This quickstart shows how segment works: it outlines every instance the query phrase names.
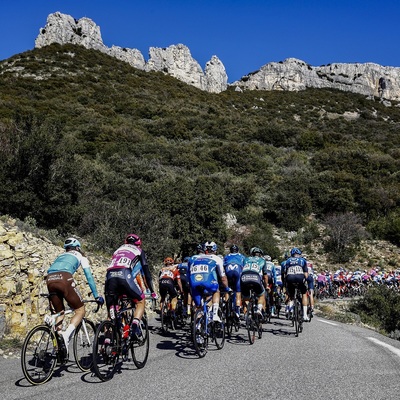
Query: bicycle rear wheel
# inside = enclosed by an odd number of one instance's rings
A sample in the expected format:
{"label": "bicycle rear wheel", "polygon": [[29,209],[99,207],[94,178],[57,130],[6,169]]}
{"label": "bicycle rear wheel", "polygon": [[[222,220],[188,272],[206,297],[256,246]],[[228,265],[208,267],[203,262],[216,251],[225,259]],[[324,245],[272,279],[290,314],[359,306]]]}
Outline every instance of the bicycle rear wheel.
{"label": "bicycle rear wheel", "polygon": [[213,332],[213,336],[217,349],[221,349],[224,347],[225,339],[225,328],[223,318],[223,314],[221,308],[218,310],[218,314],[221,320],[221,322],[213,322],[213,327],[212,325]]}
{"label": "bicycle rear wheel", "polygon": [[76,329],[73,340],[73,346],[74,356],[76,363],[80,370],[85,372],[90,371],[93,365],[93,345],[96,331],[93,322],[85,319],[85,324],[80,323]]}
{"label": "bicycle rear wheel", "polygon": [[24,376],[30,383],[35,385],[44,383],[51,379],[55,367],[57,362],[57,340],[53,331],[47,325],[40,325],[33,328],[27,335],[24,341],[21,353],[21,365]]}
{"label": "bicycle rear wheel", "polygon": [[147,361],[149,352],[149,333],[147,317],[143,316],[141,320],[140,326],[142,333],[142,337],[132,340],[130,345],[132,357],[134,363],[137,368],[140,369],[144,367]]}
{"label": "bicycle rear wheel", "polygon": [[93,366],[96,376],[103,381],[106,381],[111,379],[115,373],[119,357],[120,350],[119,339],[115,324],[111,321],[102,321],[96,331],[93,349]]}
{"label": "bicycle rear wheel", "polygon": [[297,337],[299,333],[299,303],[297,297],[297,288],[295,292],[294,307],[293,318],[295,330],[295,336]]}
{"label": "bicycle rear wheel", "polygon": [[254,306],[253,303],[249,303],[247,308],[246,317],[246,327],[248,334],[249,341],[251,345],[254,344],[257,329],[255,321],[253,317],[253,311]]}
{"label": "bicycle rear wheel", "polygon": [[168,302],[166,298],[161,309],[161,327],[163,332],[168,332],[169,328],[169,321]]}
{"label": "bicycle rear wheel", "polygon": [[206,324],[205,320],[206,316],[204,314],[203,310],[199,309],[201,310],[196,310],[193,321],[192,330],[192,336],[195,350],[199,357],[201,358],[205,356],[207,352],[208,337],[205,328],[205,324]]}

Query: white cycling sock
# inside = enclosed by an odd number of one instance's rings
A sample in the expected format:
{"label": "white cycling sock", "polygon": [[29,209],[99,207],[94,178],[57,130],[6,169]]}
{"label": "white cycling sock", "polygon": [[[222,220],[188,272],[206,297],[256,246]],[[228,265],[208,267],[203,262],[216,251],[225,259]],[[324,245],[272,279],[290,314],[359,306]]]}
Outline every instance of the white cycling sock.
{"label": "white cycling sock", "polygon": [[69,342],[75,330],[75,326],[73,324],[69,324],[69,325],[65,331],[65,332],[62,333],[66,346],[68,347]]}

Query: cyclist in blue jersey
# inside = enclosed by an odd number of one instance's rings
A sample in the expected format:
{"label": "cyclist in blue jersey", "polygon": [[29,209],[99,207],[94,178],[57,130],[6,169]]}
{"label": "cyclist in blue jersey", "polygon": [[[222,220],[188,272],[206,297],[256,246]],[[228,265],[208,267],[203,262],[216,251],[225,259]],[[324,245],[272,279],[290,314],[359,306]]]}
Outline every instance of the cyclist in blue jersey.
{"label": "cyclist in blue jersey", "polygon": [[306,260],[307,267],[308,271],[307,284],[309,293],[311,310],[311,315],[313,315],[314,311],[314,284],[315,276],[313,264],[304,257]]}
{"label": "cyclist in blue jersey", "polygon": [[[144,295],[145,286],[150,290],[152,298],[158,297],[154,290],[153,285],[152,278],[145,253],[141,247],[142,242],[140,237],[135,234],[128,234],[125,239],[125,243],[114,252],[106,273],[105,294],[107,307],[111,318],[114,318],[115,308],[118,304],[118,299],[120,295],[125,295],[136,302],[136,307],[134,313],[134,317],[131,328],[131,337],[141,336],[140,325],[140,321],[144,315],[145,307],[145,293]],[[143,271],[145,280],[145,285],[141,284],[141,271]]]}
{"label": "cyclist in blue jersey", "polygon": [[253,247],[250,251],[250,256],[245,258],[245,262],[240,279],[241,281],[241,289],[243,300],[247,300],[250,295],[250,289],[254,290],[258,298],[258,313],[262,316],[266,308],[265,289],[268,286],[266,263],[263,257],[264,253],[259,247]]}
{"label": "cyclist in blue jersey", "polygon": [[191,292],[194,303],[197,308],[201,307],[203,294],[212,295],[212,299],[213,321],[221,322],[220,318],[218,315],[220,296],[219,285],[219,278],[223,287],[229,290],[227,278],[223,266],[223,260],[216,255],[217,249],[218,248],[215,242],[206,242],[204,246],[205,254],[199,254],[192,257],[189,262],[189,279]]}
{"label": "cyclist in blue jersey", "polygon": [[308,275],[307,263],[305,259],[301,257],[302,253],[300,249],[293,247],[290,253],[291,255],[285,262],[282,269],[282,279],[285,286],[289,301],[289,307],[293,307],[293,304],[295,288],[294,284],[299,284],[299,289],[302,295],[303,315],[303,320],[308,322],[307,309],[307,286],[306,282]]}
{"label": "cyclist in blue jersey", "polygon": [[64,299],[70,307],[74,309],[75,313],[71,320],[69,325],[65,331],[61,332],[62,321],[64,317],[60,316],[56,321],[57,329],[61,334],[64,340],[66,351],[68,351],[69,341],[73,334],[85,315],[85,307],[80,293],[73,278],[74,273],[78,270],[79,266],[82,266],[87,281],[94,297],[100,305],[104,304],[104,298],[98,295],[96,285],[90,267],[89,262],[82,252],[80,242],[75,238],[67,238],[64,243],[65,252],[56,258],[47,271],[46,283],[52,304],[56,313],[65,310]]}
{"label": "cyclist in blue jersey", "polygon": [[240,278],[244,264],[245,260],[245,256],[240,253],[237,245],[232,245],[230,248],[230,253],[225,256],[223,262],[225,271],[228,281],[229,287],[232,289],[236,296],[235,311],[236,318],[239,319],[240,313],[241,301],[241,297]]}
{"label": "cyclist in blue jersey", "polygon": [[271,260],[271,256],[265,254],[264,258],[266,262],[267,276],[267,278],[268,282],[266,287],[267,289],[267,293],[269,301],[271,315],[272,317],[276,317],[275,307],[274,300],[274,293],[276,290],[276,269],[274,264]]}

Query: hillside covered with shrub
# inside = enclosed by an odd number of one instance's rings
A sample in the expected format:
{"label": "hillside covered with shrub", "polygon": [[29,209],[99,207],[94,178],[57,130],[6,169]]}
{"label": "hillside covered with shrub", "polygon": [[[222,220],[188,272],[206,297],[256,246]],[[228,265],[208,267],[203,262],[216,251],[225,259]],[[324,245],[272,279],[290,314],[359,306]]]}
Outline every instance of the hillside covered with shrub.
{"label": "hillside covered with shrub", "polygon": [[[277,229],[301,232],[295,244],[307,246],[313,239],[320,238],[325,246],[319,251],[331,253],[335,261],[346,261],[352,257],[360,240],[367,237],[385,240],[400,246],[400,105],[350,93],[314,88],[303,92],[253,91],[238,92],[231,89],[219,94],[203,92],[161,73],[141,71],[99,52],[72,45],[53,45],[17,55],[0,63],[0,212],[52,230],[61,236],[73,234],[88,238],[93,250],[109,252],[119,245],[125,233],[133,231],[141,235],[151,260],[160,260],[168,254],[183,256],[193,253],[196,244],[205,240],[215,240],[220,246],[235,242],[247,250],[256,243],[277,259],[283,257],[274,235]],[[320,232],[319,223],[323,223],[327,231]]]}

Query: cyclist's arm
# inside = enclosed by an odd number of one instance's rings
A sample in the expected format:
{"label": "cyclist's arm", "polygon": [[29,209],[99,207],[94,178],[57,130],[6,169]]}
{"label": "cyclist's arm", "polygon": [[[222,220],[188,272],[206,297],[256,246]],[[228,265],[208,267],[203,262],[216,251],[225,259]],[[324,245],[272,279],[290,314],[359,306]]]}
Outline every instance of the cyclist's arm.
{"label": "cyclist's arm", "polygon": [[99,297],[94,279],[90,268],[88,259],[86,257],[82,257],[81,262],[82,267],[87,281],[94,297],[95,298]]}
{"label": "cyclist's arm", "polygon": [[152,278],[149,267],[148,265],[146,256],[144,251],[142,249],[142,251],[139,257],[141,257],[139,259],[142,266],[143,271],[145,278],[146,283],[151,293],[154,293],[154,290]]}

